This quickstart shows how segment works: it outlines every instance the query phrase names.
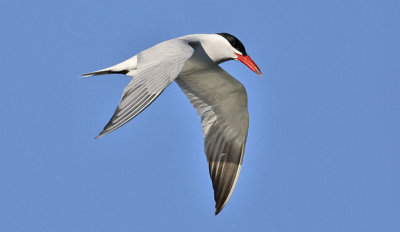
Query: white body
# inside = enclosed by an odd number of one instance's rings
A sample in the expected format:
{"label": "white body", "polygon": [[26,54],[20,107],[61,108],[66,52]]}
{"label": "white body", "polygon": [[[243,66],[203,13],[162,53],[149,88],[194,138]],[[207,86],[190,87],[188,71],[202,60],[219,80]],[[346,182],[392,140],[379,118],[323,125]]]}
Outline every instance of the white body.
{"label": "white body", "polygon": [[[113,71],[118,72],[124,70],[129,70],[129,72],[125,75],[133,77],[135,76],[138,62],[138,56],[142,53],[151,52],[155,56],[162,55],[152,51],[154,47],[161,46],[171,43],[173,41],[181,40],[185,41],[189,43],[196,43],[200,42],[203,48],[207,54],[214,62],[218,64],[226,61],[232,59],[236,58],[234,52],[241,54],[241,52],[233,48],[226,39],[216,34],[192,34],[165,41],[152,47],[147,49],[123,62],[118,64],[95,72],[109,71]],[[83,75],[86,76],[91,76],[89,75]]]}

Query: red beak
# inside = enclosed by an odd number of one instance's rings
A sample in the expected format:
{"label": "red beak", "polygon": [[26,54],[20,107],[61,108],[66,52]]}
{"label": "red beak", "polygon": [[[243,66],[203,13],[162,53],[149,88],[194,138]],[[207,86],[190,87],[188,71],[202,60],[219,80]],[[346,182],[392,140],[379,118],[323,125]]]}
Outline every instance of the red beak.
{"label": "red beak", "polygon": [[237,53],[234,53],[237,55],[237,59],[244,64],[249,68],[260,76],[262,76],[262,72],[261,71],[251,58],[248,55],[244,56]]}

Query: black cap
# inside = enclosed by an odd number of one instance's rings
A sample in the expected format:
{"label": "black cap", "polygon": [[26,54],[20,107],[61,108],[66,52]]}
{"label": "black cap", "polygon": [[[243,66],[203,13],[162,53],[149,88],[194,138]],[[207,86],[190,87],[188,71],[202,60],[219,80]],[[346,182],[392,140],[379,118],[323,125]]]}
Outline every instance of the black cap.
{"label": "black cap", "polygon": [[231,45],[233,47],[237,50],[241,52],[243,56],[246,56],[247,54],[243,44],[242,45],[241,41],[234,36],[228,33],[216,33],[219,35],[225,38]]}

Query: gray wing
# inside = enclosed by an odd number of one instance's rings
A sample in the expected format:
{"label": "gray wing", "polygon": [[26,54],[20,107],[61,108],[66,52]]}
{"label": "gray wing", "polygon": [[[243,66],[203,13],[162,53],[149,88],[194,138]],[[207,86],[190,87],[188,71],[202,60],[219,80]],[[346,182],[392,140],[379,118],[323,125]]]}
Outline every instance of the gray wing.
{"label": "gray wing", "polygon": [[100,137],[122,126],[141,112],[156,99],[169,84],[174,81],[181,71],[185,63],[193,54],[193,48],[189,45],[187,41],[179,39],[175,39],[161,43],[138,54],[137,59],[137,67],[136,74],[126,88],[125,88],[120,102],[112,117],[108,123],[96,138]]}
{"label": "gray wing", "polygon": [[248,129],[249,121],[247,106],[247,95],[245,89],[242,84],[232,77],[216,64],[210,62],[209,67],[200,71],[183,76],[179,76],[176,81],[180,87],[189,99],[201,118],[202,127],[205,141],[205,151],[209,166],[209,172],[212,180],[214,191],[214,196],[216,203],[216,215],[221,211],[229,199],[235,186],[241,167],[244,152]]}

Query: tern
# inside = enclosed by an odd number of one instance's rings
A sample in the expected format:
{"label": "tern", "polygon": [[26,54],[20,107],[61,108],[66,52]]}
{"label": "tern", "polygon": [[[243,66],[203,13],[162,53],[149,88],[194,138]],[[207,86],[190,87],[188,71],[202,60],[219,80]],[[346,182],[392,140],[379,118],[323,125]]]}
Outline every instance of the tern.
{"label": "tern", "polygon": [[221,68],[218,64],[230,60],[238,60],[260,76],[262,75],[261,71],[248,55],[242,42],[230,33],[218,33],[214,34],[192,34],[165,41],[143,51],[125,61],[110,67],[81,75],[85,77],[106,74],[124,74],[133,78],[123,91],[121,100],[111,119],[96,138],[100,137],[122,126],[140,113],[148,106],[174,81],[178,84],[197,112],[201,119],[202,130],[204,135],[204,147],[209,167],[209,171],[214,191],[216,215],[224,208],[232,193],[237,181],[241,169],[248,131],[249,121],[246,90],[241,83]]}

